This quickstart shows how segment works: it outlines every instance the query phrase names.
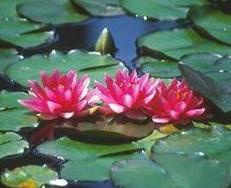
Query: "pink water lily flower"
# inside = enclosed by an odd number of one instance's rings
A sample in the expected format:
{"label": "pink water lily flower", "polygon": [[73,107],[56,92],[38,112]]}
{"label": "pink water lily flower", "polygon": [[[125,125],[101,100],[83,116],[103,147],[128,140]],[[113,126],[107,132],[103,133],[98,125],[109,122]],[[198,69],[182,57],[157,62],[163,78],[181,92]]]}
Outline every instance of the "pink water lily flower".
{"label": "pink water lily flower", "polygon": [[41,72],[41,77],[42,85],[35,81],[29,81],[31,99],[19,100],[19,103],[28,108],[32,111],[36,112],[43,119],[47,119],[64,118],[68,119],[74,116],[78,116],[79,113],[86,107],[87,103],[88,85],[89,87],[90,78],[87,76],[85,76],[80,79],[77,78],[77,74],[75,71],[71,70],[65,74],[61,74],[58,70],[55,70],[49,75],[44,72]]}
{"label": "pink water lily flower", "polygon": [[149,78],[149,74],[146,74],[141,77],[138,77],[137,72],[133,71],[130,75],[127,70],[117,70],[116,74],[114,79],[108,75],[105,76],[105,80],[106,86],[96,82],[96,87],[99,91],[98,97],[104,102],[103,107],[105,113],[110,114],[119,114],[124,113],[128,118],[137,119],[146,119],[147,116],[143,113],[143,106],[151,101],[155,94],[156,87],[160,84],[160,80],[154,80],[153,78]]}
{"label": "pink water lily flower", "polygon": [[183,81],[177,81],[175,78],[168,87],[162,82],[161,85],[156,91],[156,95],[155,96],[146,107],[148,113],[152,116],[152,120],[157,123],[173,123],[186,124],[190,122],[191,120],[200,118],[204,114],[205,110],[204,102],[204,98],[196,93],[188,87],[187,83]]}

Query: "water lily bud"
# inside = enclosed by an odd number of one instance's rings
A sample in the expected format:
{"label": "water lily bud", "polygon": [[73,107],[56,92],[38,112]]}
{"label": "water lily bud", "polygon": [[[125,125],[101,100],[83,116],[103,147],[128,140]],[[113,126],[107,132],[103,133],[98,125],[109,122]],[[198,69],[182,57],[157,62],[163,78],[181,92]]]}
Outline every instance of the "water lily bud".
{"label": "water lily bud", "polygon": [[96,43],[95,47],[95,51],[98,52],[99,52],[104,55],[107,54],[112,54],[114,53],[116,48],[115,49],[115,45],[113,39],[113,38],[110,32],[107,28],[104,28],[99,37]]}

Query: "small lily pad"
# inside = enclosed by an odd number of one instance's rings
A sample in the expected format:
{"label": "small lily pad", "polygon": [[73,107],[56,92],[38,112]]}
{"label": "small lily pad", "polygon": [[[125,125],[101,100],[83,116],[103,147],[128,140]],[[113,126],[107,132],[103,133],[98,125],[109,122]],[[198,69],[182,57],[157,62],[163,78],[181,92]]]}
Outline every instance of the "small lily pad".
{"label": "small lily pad", "polygon": [[29,1],[18,5],[17,8],[19,15],[27,18],[35,22],[49,24],[59,24],[82,21],[88,18],[88,16],[82,14],[76,11],[75,7],[73,6],[69,0],[37,0],[35,1]]}
{"label": "small lily pad", "polygon": [[29,144],[25,141],[22,138],[22,137],[15,133],[9,132],[8,132],[4,134],[0,133],[0,159],[14,155],[21,154],[23,154],[24,150],[29,147]]}
{"label": "small lily pad", "polygon": [[41,166],[31,165],[27,165],[29,166],[24,166],[16,168],[10,171],[11,170],[5,170],[1,176],[1,182],[8,187],[15,188],[23,187],[27,188],[31,187],[32,188],[36,188],[41,186],[44,184],[48,184],[51,180],[55,180],[58,179],[58,175],[57,173],[46,166]]}
{"label": "small lily pad", "polygon": [[94,16],[114,16],[124,14],[124,12],[122,8],[120,6],[119,0],[73,0],[73,1],[76,5],[80,6],[86,10],[89,13]]}

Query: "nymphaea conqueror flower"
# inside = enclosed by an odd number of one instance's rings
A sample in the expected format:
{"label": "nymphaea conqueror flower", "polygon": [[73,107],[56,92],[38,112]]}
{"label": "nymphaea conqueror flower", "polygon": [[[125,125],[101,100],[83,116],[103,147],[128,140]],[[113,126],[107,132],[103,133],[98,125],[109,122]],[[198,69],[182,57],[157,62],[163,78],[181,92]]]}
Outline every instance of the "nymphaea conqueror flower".
{"label": "nymphaea conqueror flower", "polygon": [[71,70],[65,74],[61,74],[58,70],[55,70],[49,75],[44,72],[40,73],[42,83],[41,85],[36,81],[29,81],[30,92],[31,98],[23,100],[19,100],[19,103],[28,108],[32,111],[36,112],[43,119],[48,119],[63,118],[68,119],[74,116],[78,116],[79,113],[85,108],[87,104],[87,100],[88,88],[90,82],[90,78],[88,76],[84,76],[78,80],[76,71]]}
{"label": "nymphaea conqueror flower", "polygon": [[106,86],[96,82],[96,88],[99,92],[98,96],[104,103],[102,108],[105,113],[110,114],[123,114],[129,118],[134,119],[146,119],[146,115],[142,111],[144,105],[150,102],[153,97],[154,97],[156,88],[160,82],[159,80],[154,80],[153,78],[149,78],[149,74],[146,74],[141,77],[138,77],[137,72],[133,71],[130,75],[127,70],[117,70],[116,74],[114,79],[108,75],[105,76],[105,82]]}
{"label": "nymphaea conqueror flower", "polygon": [[193,91],[188,86],[185,81],[177,81],[175,78],[168,86],[163,83],[157,88],[155,97],[152,99],[146,107],[147,112],[152,116],[152,120],[157,123],[173,123],[186,124],[190,122],[191,120],[200,118],[204,114],[205,110],[204,102],[204,98]]}

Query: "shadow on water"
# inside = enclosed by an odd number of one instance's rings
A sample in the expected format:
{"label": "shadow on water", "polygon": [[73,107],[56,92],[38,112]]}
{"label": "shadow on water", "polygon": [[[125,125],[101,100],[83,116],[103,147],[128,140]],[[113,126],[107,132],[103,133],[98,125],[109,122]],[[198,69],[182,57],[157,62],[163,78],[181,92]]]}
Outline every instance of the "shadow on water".
{"label": "shadow on water", "polygon": [[[137,52],[136,41],[139,37],[152,31],[156,31],[160,30],[177,28],[185,25],[183,24],[172,21],[146,21],[141,18],[136,18],[125,15],[121,16],[104,18],[93,18],[81,23],[63,25],[55,27],[55,36],[54,40],[40,46],[29,49],[18,49],[19,53],[25,57],[28,57],[35,54],[46,54],[55,49],[61,51],[66,52],[73,49],[78,49],[89,50],[93,48],[95,44],[97,39],[101,32],[105,27],[110,31],[113,37],[117,50],[114,57],[125,63],[128,68],[132,69],[136,68],[134,64],[132,64],[132,60],[137,57]],[[3,161],[0,161],[2,167],[0,168],[2,172],[2,170],[7,167],[15,167],[19,165],[28,164],[40,164],[52,162],[46,159],[40,158],[39,156],[35,157],[33,153],[30,153],[21,157],[19,157],[17,161],[13,158],[9,158]],[[109,180],[105,182],[90,182],[76,183],[70,182],[68,187],[73,188],[112,188],[113,186]],[[24,90],[21,88],[16,84],[11,82],[2,75],[0,75],[0,90],[4,89],[13,90]],[[55,167],[55,169],[59,169],[59,167]]]}

